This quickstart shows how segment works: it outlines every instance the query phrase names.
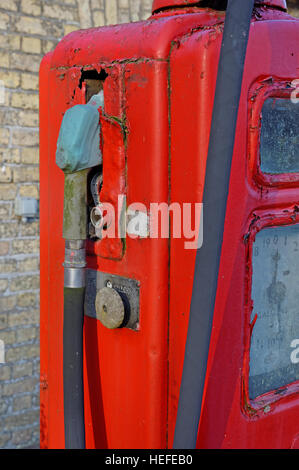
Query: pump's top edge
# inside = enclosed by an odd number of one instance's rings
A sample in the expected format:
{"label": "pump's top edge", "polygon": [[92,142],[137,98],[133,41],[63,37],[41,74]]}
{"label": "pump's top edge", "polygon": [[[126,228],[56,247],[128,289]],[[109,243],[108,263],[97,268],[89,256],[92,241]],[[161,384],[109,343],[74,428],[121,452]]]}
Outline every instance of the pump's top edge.
{"label": "pump's top edge", "polygon": [[[197,0],[153,0],[152,12],[154,13],[162,9],[174,7],[192,6],[196,5],[200,6],[201,1]],[[287,11],[287,7],[286,0],[258,0],[254,3],[258,4],[273,7],[279,8],[283,10]],[[205,0],[204,4],[209,4]],[[211,6],[213,3],[211,1]],[[216,3],[218,2],[213,2]]]}

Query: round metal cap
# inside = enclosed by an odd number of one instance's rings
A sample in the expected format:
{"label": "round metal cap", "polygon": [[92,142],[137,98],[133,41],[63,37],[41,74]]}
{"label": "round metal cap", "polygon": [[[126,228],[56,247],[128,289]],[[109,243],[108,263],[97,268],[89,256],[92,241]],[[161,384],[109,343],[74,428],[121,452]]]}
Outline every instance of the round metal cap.
{"label": "round metal cap", "polygon": [[119,293],[113,288],[105,287],[100,290],[97,294],[95,304],[97,318],[106,328],[111,329],[116,329],[120,327],[123,323],[125,318],[125,309],[123,301]]}

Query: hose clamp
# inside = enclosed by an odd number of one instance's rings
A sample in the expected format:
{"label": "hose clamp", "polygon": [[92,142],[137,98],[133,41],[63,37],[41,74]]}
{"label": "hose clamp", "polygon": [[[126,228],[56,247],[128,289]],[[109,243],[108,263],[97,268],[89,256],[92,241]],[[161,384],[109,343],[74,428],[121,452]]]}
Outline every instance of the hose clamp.
{"label": "hose clamp", "polygon": [[64,267],[64,286],[70,288],[81,288],[85,287],[86,283],[85,277],[86,257],[85,241],[81,240],[66,240],[65,245],[65,260],[63,265]]}
{"label": "hose clamp", "polygon": [[64,273],[64,287],[76,289],[77,288],[84,288],[86,285],[86,277],[85,268],[66,268],[65,266]]}

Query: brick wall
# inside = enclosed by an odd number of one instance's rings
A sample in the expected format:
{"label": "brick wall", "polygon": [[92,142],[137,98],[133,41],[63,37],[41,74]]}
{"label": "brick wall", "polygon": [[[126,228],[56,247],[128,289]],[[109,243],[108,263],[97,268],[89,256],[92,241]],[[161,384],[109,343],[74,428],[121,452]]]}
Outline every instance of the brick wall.
{"label": "brick wall", "polygon": [[[38,199],[39,190],[38,153],[38,72],[40,61],[43,55],[53,48],[64,35],[81,27],[85,28],[107,24],[132,21],[148,17],[150,13],[152,0],[0,0],[0,79],[4,84],[5,94],[0,87],[0,361],[1,359],[1,341],[5,342],[5,363],[0,365],[0,448],[37,447],[39,439],[39,245],[38,238],[39,230],[38,219],[25,222],[15,216],[15,201],[17,196],[34,198]],[[297,7],[292,0],[292,8]]]}
{"label": "brick wall", "polygon": [[289,12],[292,16],[299,18],[299,0],[287,0],[287,1]]}
{"label": "brick wall", "polygon": [[44,54],[51,50],[64,35],[76,29],[134,20],[149,17],[152,0],[0,0],[0,79],[5,88],[0,90],[0,142],[0,339],[5,345],[5,363],[0,365],[0,448],[38,447],[39,437],[39,227],[38,218],[25,222],[15,215],[15,201],[18,196],[38,199],[39,190],[38,113],[38,73],[40,61]]}

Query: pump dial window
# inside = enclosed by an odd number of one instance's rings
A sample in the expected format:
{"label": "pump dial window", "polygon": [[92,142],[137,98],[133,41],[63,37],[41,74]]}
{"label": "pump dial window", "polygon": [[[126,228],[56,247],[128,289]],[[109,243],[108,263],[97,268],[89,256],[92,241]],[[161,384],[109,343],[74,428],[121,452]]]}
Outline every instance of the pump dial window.
{"label": "pump dial window", "polygon": [[279,388],[299,380],[299,363],[295,359],[293,346],[299,343],[299,225],[270,228],[266,228],[257,233],[252,252],[252,292],[253,308],[251,322],[256,318],[252,332],[250,354],[249,389],[249,396],[251,400],[265,393]]}
{"label": "pump dial window", "polygon": [[260,153],[261,162],[260,163],[262,172],[268,174],[272,174],[295,173],[299,172],[299,135],[298,131],[299,113],[299,104],[294,102],[290,99],[282,98],[268,98],[264,103],[262,110],[261,132]]}

